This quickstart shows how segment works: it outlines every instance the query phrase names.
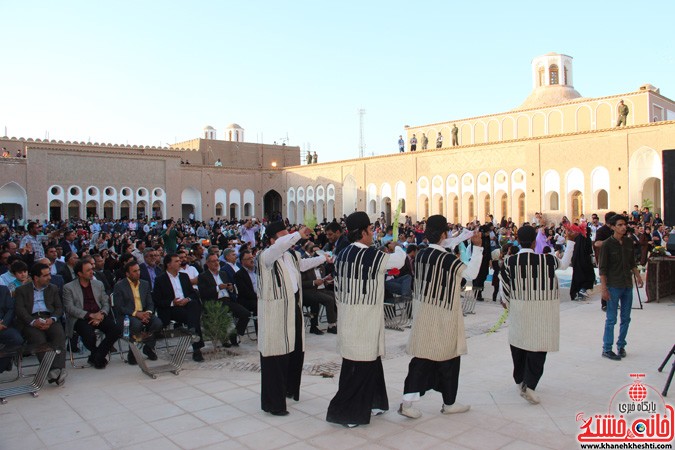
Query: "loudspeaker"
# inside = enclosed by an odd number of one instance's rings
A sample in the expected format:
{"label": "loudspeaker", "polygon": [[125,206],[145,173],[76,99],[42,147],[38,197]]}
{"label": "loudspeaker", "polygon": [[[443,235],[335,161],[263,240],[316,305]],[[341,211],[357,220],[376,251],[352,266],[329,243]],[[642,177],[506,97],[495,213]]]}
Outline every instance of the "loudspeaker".
{"label": "loudspeaker", "polygon": [[662,154],[663,158],[663,191],[664,193],[662,214],[664,223],[670,225],[675,224],[675,150],[664,150]]}

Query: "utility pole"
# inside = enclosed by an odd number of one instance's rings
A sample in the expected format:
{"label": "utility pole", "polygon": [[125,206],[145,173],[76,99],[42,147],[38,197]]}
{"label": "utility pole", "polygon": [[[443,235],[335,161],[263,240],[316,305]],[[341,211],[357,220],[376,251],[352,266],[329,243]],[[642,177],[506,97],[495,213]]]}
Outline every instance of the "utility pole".
{"label": "utility pole", "polygon": [[364,133],[364,118],[366,111],[362,108],[358,109],[359,119],[359,157],[362,158],[364,157],[365,148]]}

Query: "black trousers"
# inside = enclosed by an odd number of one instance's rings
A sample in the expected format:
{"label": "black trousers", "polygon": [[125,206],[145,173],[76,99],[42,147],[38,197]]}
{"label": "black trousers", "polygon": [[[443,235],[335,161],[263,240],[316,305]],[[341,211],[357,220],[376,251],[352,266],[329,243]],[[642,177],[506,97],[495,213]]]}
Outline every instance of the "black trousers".
{"label": "black trousers", "polygon": [[242,305],[227,298],[219,299],[223,306],[227,306],[230,312],[236,320],[236,330],[238,335],[241,336],[245,334],[249,319],[252,315],[250,311]]}
{"label": "black trousers", "polygon": [[185,324],[190,329],[194,329],[195,333],[200,338],[199,342],[193,343],[193,349],[198,349],[204,347],[201,325],[201,321],[202,307],[199,301],[192,300],[183,306],[176,306],[162,309],[160,312],[158,309],[158,314],[165,327],[172,320]]}
{"label": "black trousers", "polygon": [[320,312],[320,305],[324,305],[326,312],[327,323],[337,323],[337,313],[334,292],[323,289],[319,290],[315,288],[311,288],[309,289],[303,289],[303,301],[304,305],[309,307],[313,316],[310,321],[312,326],[317,326]]}
{"label": "black trousers", "polygon": [[[297,402],[299,398],[302,370],[304,359],[304,352],[302,348],[302,333],[304,333],[304,321],[299,305],[299,295],[296,293],[295,316],[295,342],[294,351],[283,355],[263,357],[261,353],[261,410],[268,412],[280,412],[286,410],[286,398],[292,398]],[[284,320],[280,316],[279,320]]]}
{"label": "black trousers", "polygon": [[[145,324],[139,319],[135,317],[130,316],[130,335],[140,335],[144,331],[148,332],[154,335],[145,340],[145,345],[152,349],[155,349],[156,339],[154,336],[155,332],[161,331],[163,325],[160,319],[156,316],[152,316],[147,324]],[[118,321],[118,323],[123,323],[123,321]]]}
{"label": "black trousers", "polygon": [[[62,350],[59,354],[56,355],[51,367],[51,369],[61,369],[65,368],[65,338],[66,340],[64,329],[60,321],[55,322],[45,331],[40,330],[29,325],[25,326],[22,333],[28,344],[37,344],[50,343],[55,349]],[[38,353],[37,357],[41,363],[44,353]]]}
{"label": "black trousers", "polygon": [[381,358],[379,357],[374,361],[354,361],[343,358],[340,375],[338,391],[329,404],[326,421],[343,425],[354,424],[362,425],[370,423],[372,409],[388,410],[389,406],[383,369]]}
{"label": "black trousers", "polygon": [[535,390],[538,383],[543,373],[547,352],[537,352],[520,349],[511,345],[510,347],[514,366],[513,377],[516,384],[520,384],[524,382],[528,388]]}
{"label": "black trousers", "polygon": [[[96,326],[92,325],[85,319],[78,319],[74,325],[74,329],[81,338],[84,345],[91,353],[91,355],[94,359],[101,360],[106,358],[111,348],[120,337],[123,331],[114,320],[112,315],[106,315],[104,319]],[[96,336],[95,332],[96,328],[104,333],[105,337],[97,347],[96,343]]]}
{"label": "black trousers", "polygon": [[444,361],[434,361],[421,358],[413,357],[409,364],[409,370],[404,385],[404,394],[413,393],[419,393],[421,397],[429,390],[435,390],[442,393],[444,404],[451,405],[455,403],[457,394],[460,368],[460,357],[458,356],[452,359]]}

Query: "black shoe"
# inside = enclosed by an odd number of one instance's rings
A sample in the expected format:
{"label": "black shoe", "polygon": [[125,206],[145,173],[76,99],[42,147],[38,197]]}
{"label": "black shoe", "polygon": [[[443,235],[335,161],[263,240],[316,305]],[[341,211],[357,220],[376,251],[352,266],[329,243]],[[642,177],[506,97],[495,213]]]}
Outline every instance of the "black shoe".
{"label": "black shoe", "polygon": [[269,414],[276,416],[285,416],[289,415],[289,412],[287,410],[284,410],[280,411],[270,411]]}
{"label": "black shoe", "polygon": [[606,312],[607,310],[607,301],[605,300],[601,300],[601,310]]}
{"label": "black shoe", "polygon": [[337,326],[327,327],[327,333],[336,334],[337,334]]}
{"label": "black shoe", "polygon": [[156,361],[158,358],[156,353],[153,348],[151,348],[147,345],[145,345],[143,349],[143,353],[147,356],[150,361]]}
{"label": "black shoe", "polygon": [[192,359],[193,357],[193,361],[198,362],[203,362],[204,360],[204,358],[202,354],[200,349],[194,349]]}
{"label": "black shoe", "polygon": [[94,366],[96,369],[105,369],[108,363],[107,359],[105,358],[99,358],[101,359],[96,359]]}
{"label": "black shoe", "polygon": [[235,336],[231,337],[230,340],[231,347],[239,347],[239,343],[238,338],[235,334]]}
{"label": "black shoe", "polygon": [[310,333],[317,335],[323,335],[324,333],[316,326],[311,326],[310,331]]}
{"label": "black shoe", "polygon": [[611,350],[602,353],[602,356],[609,359],[619,361],[621,360],[621,357],[612,351]]}
{"label": "black shoe", "polygon": [[127,360],[127,364],[132,365],[137,365],[137,363],[136,359],[134,355],[130,350],[128,353]]}
{"label": "black shoe", "polygon": [[622,348],[618,350],[618,353],[619,357],[624,358],[626,357],[626,352],[624,348]]}

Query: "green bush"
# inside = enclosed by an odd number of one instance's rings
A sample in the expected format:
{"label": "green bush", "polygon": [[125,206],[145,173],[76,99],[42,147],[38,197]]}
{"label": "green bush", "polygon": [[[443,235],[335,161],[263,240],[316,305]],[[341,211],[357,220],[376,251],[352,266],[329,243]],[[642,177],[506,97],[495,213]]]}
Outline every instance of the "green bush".
{"label": "green bush", "polygon": [[230,336],[234,333],[234,322],[228,307],[216,301],[208,301],[204,303],[203,328],[203,333],[207,340],[211,340],[215,349],[217,343],[224,344],[229,341]]}

